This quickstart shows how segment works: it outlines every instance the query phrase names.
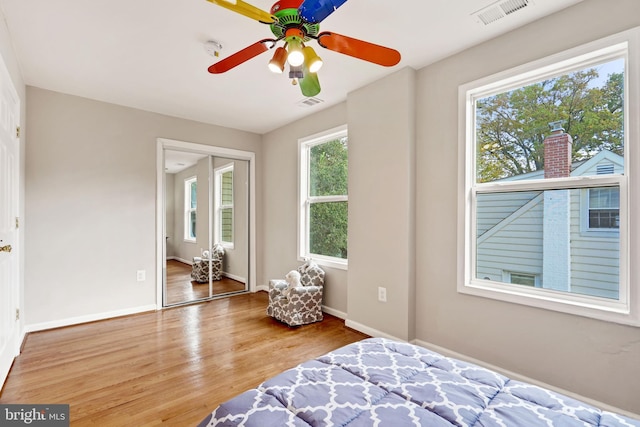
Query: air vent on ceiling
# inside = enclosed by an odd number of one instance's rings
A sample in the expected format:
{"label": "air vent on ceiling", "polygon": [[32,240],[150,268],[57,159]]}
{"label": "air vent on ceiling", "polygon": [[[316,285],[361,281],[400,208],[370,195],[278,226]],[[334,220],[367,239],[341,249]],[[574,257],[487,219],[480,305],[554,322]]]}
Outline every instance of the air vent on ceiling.
{"label": "air vent on ceiling", "polygon": [[531,0],[503,0],[492,4],[472,14],[476,18],[485,25],[488,25],[516,12],[520,11],[529,6],[532,6],[534,2]]}
{"label": "air vent on ceiling", "polygon": [[312,107],[319,104],[324,102],[322,99],[314,97],[308,97],[298,102],[297,105],[301,107]]}

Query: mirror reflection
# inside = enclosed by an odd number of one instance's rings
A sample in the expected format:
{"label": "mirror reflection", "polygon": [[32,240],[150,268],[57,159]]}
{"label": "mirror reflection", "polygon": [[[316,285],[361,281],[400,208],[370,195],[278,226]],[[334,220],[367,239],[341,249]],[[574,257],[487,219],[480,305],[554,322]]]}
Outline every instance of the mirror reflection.
{"label": "mirror reflection", "polygon": [[249,201],[248,187],[249,161],[207,155],[185,151],[165,150],[165,250],[166,258],[164,292],[164,306],[209,299],[217,296],[247,291],[249,272],[249,237],[248,233]]}

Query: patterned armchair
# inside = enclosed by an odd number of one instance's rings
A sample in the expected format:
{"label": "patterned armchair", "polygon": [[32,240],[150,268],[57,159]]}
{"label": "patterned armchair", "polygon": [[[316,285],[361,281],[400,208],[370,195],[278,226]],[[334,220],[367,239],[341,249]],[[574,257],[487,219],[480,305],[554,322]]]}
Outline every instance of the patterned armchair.
{"label": "patterned armchair", "polygon": [[202,257],[194,257],[192,267],[191,278],[195,281],[201,283],[209,282],[209,270],[211,265],[212,281],[221,280],[222,276],[222,266],[224,254],[224,249],[222,245],[217,244],[213,246],[212,251],[204,251]]}
{"label": "patterned armchair", "polygon": [[322,305],[324,279],[325,273],[318,265],[311,261],[307,261],[306,263],[296,269],[300,274],[300,280],[301,286],[293,288],[287,293],[288,283],[284,280],[270,280],[269,287],[269,302],[267,310],[267,314],[290,326],[297,326],[323,320]]}

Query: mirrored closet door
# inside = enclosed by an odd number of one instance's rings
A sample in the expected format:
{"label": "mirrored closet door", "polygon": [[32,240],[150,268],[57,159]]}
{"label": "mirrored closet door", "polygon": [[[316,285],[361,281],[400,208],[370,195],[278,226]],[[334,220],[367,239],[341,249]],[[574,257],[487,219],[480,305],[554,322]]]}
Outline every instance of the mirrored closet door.
{"label": "mirrored closet door", "polygon": [[227,157],[195,151],[164,147],[163,151],[164,165],[164,231],[163,306],[179,305],[248,291],[250,275],[250,235],[249,231],[250,201],[249,193],[250,161],[241,158]]}

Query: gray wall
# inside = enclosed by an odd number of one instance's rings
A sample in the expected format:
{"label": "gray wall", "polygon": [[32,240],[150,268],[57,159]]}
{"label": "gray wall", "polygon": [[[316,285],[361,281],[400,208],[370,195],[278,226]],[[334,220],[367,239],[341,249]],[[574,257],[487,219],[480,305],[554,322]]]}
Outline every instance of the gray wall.
{"label": "gray wall", "polygon": [[[258,284],[266,285],[268,278],[280,278],[297,264],[296,244],[297,200],[297,139],[347,123],[350,131],[350,271],[327,269],[326,306],[347,316],[350,321],[385,334],[432,343],[636,413],[640,413],[640,329],[456,293],[456,256],[458,185],[458,149],[457,95],[458,85],[640,24],[640,3],[636,0],[586,0],[576,6],[417,71],[405,69],[349,95],[348,100],[263,136],[182,120],[33,88],[27,90],[26,230],[25,312],[29,324],[149,305],[155,303],[155,139],[162,137],[255,151],[258,159]],[[398,175],[401,183],[397,196],[385,181],[385,170]],[[375,300],[377,286],[387,286],[390,302],[382,305]],[[397,234],[388,231],[389,220],[398,217],[408,221]],[[147,282],[135,283],[135,270],[147,269]],[[11,69],[20,92],[23,87],[15,63]],[[3,56],[10,50],[4,38],[0,37]],[[390,209],[396,200],[399,210]]]}
{"label": "gray wall", "polygon": [[[414,248],[415,116],[415,70],[406,68],[384,79],[356,91],[348,95],[349,169],[349,230],[348,319],[352,326],[363,325],[405,340],[414,339],[415,312],[414,300],[415,284]],[[387,288],[387,302],[378,302],[378,287]]]}
{"label": "gray wall", "polygon": [[640,329],[591,319],[460,294],[456,292],[456,253],[458,185],[458,139],[457,94],[459,85],[632,27],[640,25],[640,3],[636,0],[586,0],[580,4],[422,69],[418,74],[418,108],[416,253],[417,259],[416,338],[439,345],[547,383],[635,412],[640,413],[640,338]]}
{"label": "gray wall", "polygon": [[[283,279],[286,273],[301,264],[297,259],[297,243],[298,163],[298,139],[308,136],[345,124],[347,120],[346,103],[342,103],[264,135],[263,139],[264,149],[263,181],[262,185],[264,193],[263,215],[264,233],[264,245],[258,256],[262,256],[265,274],[260,284],[266,287],[269,279]],[[324,304],[330,308],[344,314],[347,310],[347,271],[325,267],[326,276],[325,281]]]}
{"label": "gray wall", "polygon": [[[260,178],[261,148],[260,135],[170,117],[35,88],[27,87],[27,126],[29,130],[26,157],[26,213],[28,224],[25,247],[25,320],[28,325],[38,325],[147,307],[156,303],[155,219],[156,215],[156,149],[158,137],[256,152],[258,183]],[[136,282],[136,270],[146,270],[146,282]],[[262,200],[258,189],[258,207]],[[257,238],[260,243],[260,221]]]}
{"label": "gray wall", "polygon": [[[347,103],[324,111],[264,135],[265,241],[263,263],[267,277],[281,277],[296,261],[296,229],[290,225],[297,222],[297,139],[347,122],[349,129],[349,273],[329,271],[326,306],[347,313],[347,324],[375,333],[434,344],[529,377],[635,413],[640,411],[640,329],[611,323],[457,293],[458,119],[458,87],[462,84],[635,26],[640,25],[640,3],[636,0],[586,0],[576,6],[414,72],[407,68],[348,95]],[[384,305],[376,300],[378,285],[387,287],[389,302]],[[404,224],[396,231],[389,226],[399,219]],[[391,185],[390,177],[400,180],[398,186]]]}

